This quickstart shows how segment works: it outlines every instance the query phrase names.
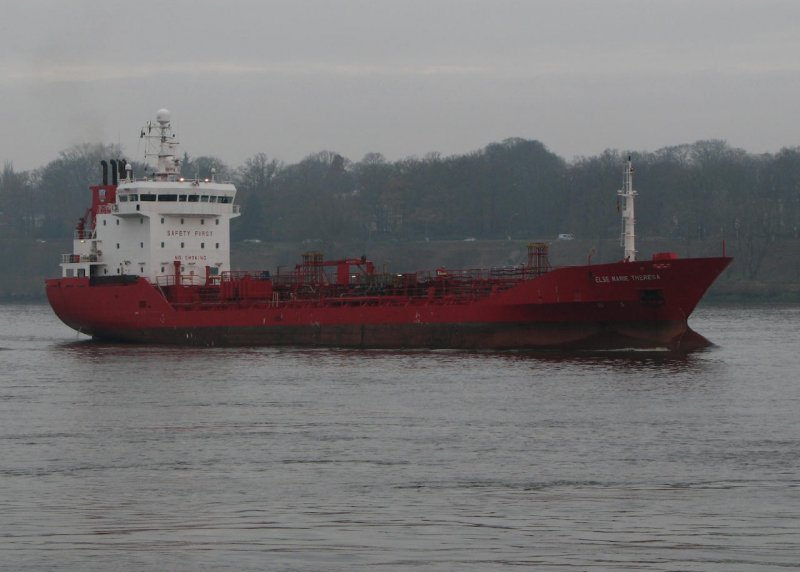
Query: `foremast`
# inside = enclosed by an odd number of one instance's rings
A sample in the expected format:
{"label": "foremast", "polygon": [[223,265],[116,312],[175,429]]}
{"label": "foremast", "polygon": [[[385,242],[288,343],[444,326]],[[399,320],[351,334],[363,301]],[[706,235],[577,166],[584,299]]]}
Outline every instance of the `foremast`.
{"label": "foremast", "polygon": [[623,188],[618,191],[618,196],[622,198],[621,211],[622,223],[620,243],[624,250],[624,260],[632,263],[636,259],[635,236],[635,222],[634,199],[638,193],[633,188],[633,175],[634,171],[631,159],[629,155],[626,167],[623,174]]}

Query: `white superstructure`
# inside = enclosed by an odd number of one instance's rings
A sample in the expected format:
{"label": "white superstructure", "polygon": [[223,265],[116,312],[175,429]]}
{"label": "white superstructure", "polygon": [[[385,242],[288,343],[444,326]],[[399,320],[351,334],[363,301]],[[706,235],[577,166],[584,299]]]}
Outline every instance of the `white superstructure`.
{"label": "white superstructure", "polygon": [[158,159],[156,170],[148,178],[134,179],[131,166],[121,161],[118,168],[111,160],[112,183],[92,188],[93,206],[76,229],[73,254],[63,255],[61,264],[63,277],[82,276],[96,277],[129,275],[143,277],[152,282],[165,282],[179,273],[183,282],[203,283],[207,276],[230,270],[230,220],[239,215],[238,205],[234,204],[236,190],[234,184],[217,182],[213,173],[206,179],[185,179],[180,176],[174,149],[178,143],[171,132],[169,112],[163,109],[158,112],[156,124],[149,124],[142,132],[142,137],[157,144],[157,153],[146,152],[146,157],[156,155]]}

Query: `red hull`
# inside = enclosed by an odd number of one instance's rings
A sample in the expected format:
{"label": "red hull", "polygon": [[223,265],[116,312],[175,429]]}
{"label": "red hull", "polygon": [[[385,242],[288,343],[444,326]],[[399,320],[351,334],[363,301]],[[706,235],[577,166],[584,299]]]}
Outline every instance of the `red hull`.
{"label": "red hull", "polygon": [[70,327],[99,339],[132,342],[191,345],[282,345],[398,348],[513,349],[567,347],[597,348],[658,347],[689,350],[709,343],[690,329],[686,320],[711,284],[732,260],[727,257],[695,259],[677,259],[558,268],[504,290],[477,297],[452,295],[433,298],[394,295],[339,298],[310,298],[281,301],[254,298],[224,301],[171,303],[158,288],[141,278],[131,283],[91,285],[89,278],[63,278],[46,281],[47,296],[56,314]]}

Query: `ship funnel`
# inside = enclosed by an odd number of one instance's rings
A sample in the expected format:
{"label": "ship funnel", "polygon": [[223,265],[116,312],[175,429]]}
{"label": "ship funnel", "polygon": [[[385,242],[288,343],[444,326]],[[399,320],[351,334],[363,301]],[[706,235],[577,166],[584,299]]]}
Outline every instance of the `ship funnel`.
{"label": "ship funnel", "polygon": [[124,180],[126,175],[125,171],[126,167],[126,162],[124,159],[120,159],[117,161],[118,169],[118,177],[120,181]]}
{"label": "ship funnel", "polygon": [[108,184],[108,165],[107,161],[101,159],[100,164],[101,162],[102,172],[102,183],[104,186]]}

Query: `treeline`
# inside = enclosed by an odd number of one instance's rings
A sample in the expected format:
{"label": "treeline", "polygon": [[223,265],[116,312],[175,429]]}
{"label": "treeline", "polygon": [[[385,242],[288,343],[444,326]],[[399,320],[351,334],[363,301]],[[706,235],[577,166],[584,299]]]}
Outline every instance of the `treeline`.
{"label": "treeline", "polygon": [[[238,167],[230,167],[214,157],[183,157],[183,176],[207,178],[214,167],[217,180],[229,179],[237,185],[243,214],[232,224],[234,238],[268,241],[335,241],[364,242],[455,239],[553,239],[560,233],[573,233],[577,238],[607,239],[620,233],[615,191],[621,187],[623,167],[629,153],[612,151],[567,162],[536,140],[509,139],[469,154],[443,157],[439,153],[391,162],[375,152],[355,163],[333,152],[319,152],[290,165],[257,153]],[[679,240],[725,239],[737,257],[741,276],[756,279],[766,251],[775,240],[797,239],[800,231],[800,148],[785,149],[773,154],[753,154],[714,140],[664,148],[654,152],[630,152],[636,171],[635,186],[641,195],[636,205],[637,227],[641,235]],[[7,162],[0,177],[0,237],[48,240],[67,236],[89,203],[86,187],[99,181],[99,160],[124,156],[116,146],[84,145],[62,152],[58,158],[40,169],[19,173]],[[134,174],[143,175],[146,167],[134,162]]]}

